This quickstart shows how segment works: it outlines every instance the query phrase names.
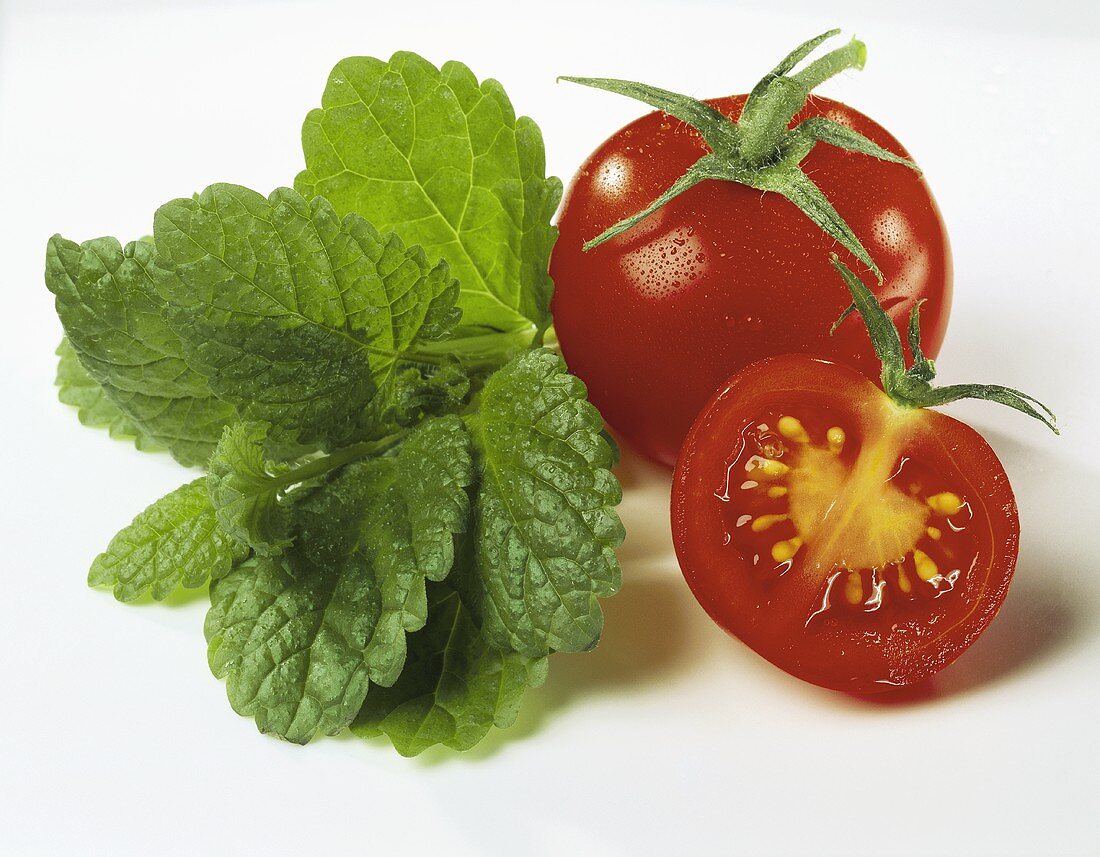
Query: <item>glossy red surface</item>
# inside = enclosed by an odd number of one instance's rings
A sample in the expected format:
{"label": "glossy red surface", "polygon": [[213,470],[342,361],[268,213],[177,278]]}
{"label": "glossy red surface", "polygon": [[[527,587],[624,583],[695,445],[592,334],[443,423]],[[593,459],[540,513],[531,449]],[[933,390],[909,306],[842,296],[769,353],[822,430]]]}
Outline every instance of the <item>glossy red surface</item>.
{"label": "glossy red surface", "polygon": [[[990,623],[1003,601],[1016,563],[1019,523],[1011,486],[994,452],[975,430],[941,413],[898,409],[877,387],[850,368],[800,356],[786,356],[755,363],[731,379],[705,407],[688,435],[673,481],[672,531],[681,568],[696,598],[716,622],[774,664],[807,682],[839,690],[865,694],[923,681],[956,659]],[[776,431],[781,415],[798,419],[807,439],[796,442]],[[803,543],[788,560],[771,553],[774,546],[800,536]],[[956,495],[960,506],[947,514],[930,500],[945,491]],[[763,456],[790,469],[769,477],[757,466]],[[830,447],[826,432],[835,426],[845,433],[842,448]],[[902,535],[907,519],[917,514],[911,537]]]}
{"label": "glossy red surface", "polygon": [[[830,263],[830,253],[841,249],[787,199],[729,182],[708,181],[694,187],[621,236],[585,253],[581,245],[619,220],[644,208],[707,150],[695,130],[661,113],[650,113],[620,130],[594,152],[572,181],[559,218],[560,235],[552,257],[554,326],[570,369],[587,383],[590,397],[615,431],[649,457],[673,465],[685,434],[702,405],[731,373],[763,357],[796,352],[847,362],[874,379],[880,370],[859,317],[853,314],[831,338],[828,329],[849,302],[849,295]],[[801,164],[868,249],[885,276],[877,295],[900,327],[914,301],[923,298],[923,342],[928,355],[936,356],[946,330],[951,294],[951,262],[946,231],[926,181],[907,168],[818,144]],[[838,102],[814,96],[794,121],[819,114],[848,125],[894,153],[908,156],[898,141],[872,120]],[[709,102],[731,117],[739,115],[744,95]],[[843,251],[840,256],[854,271],[862,268]]]}

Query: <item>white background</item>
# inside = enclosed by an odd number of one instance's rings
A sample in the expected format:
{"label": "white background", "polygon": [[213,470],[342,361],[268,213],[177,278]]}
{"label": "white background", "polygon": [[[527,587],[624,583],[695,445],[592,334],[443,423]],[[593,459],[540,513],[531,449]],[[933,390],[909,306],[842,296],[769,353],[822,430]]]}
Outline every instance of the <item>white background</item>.
{"label": "white background", "polygon": [[[553,3],[493,8],[464,3],[28,2],[0,6],[0,224],[3,370],[0,658],[0,850],[7,854],[204,855],[362,854],[535,855],[1100,855],[1098,723],[1100,648],[1100,547],[1097,366],[1100,362],[1095,81],[1100,23],[1084,3],[922,4],[825,3]],[[157,204],[222,180],[266,190],[290,182],[301,165],[298,130],[337,58],[412,48],[438,63],[454,57],[504,82],[515,104],[543,127],[551,171],[567,178],[597,142],[641,110],[627,100],[554,83],[556,74],[620,75],[706,96],[744,91],[795,43],[834,24],[856,31],[869,45],[869,65],[822,90],[881,120],[919,159],[943,209],[956,252],[956,304],[940,364],[942,381],[998,381],[1026,389],[1056,408],[1066,429],[1060,439],[1020,415],[983,403],[952,408],[984,433],[1001,456],[1018,494],[1023,536],[1017,576],[1001,615],[969,653],[927,688],[894,702],[866,702],[809,688],[769,666],[711,624],[683,585],[670,545],[665,474],[628,456],[620,474],[626,486],[623,591],[608,603],[605,639],[592,655],[555,656],[548,685],[529,694],[518,723],[464,756],[443,750],[405,761],[383,743],[329,738],[302,749],[263,736],[231,710],[205,663],[202,598],[166,605],[123,606],[83,585],[88,561],[146,504],[189,477],[165,456],[149,456],[84,427],[53,397],[54,348],[61,331],[41,276],[46,238],[145,235]]]}

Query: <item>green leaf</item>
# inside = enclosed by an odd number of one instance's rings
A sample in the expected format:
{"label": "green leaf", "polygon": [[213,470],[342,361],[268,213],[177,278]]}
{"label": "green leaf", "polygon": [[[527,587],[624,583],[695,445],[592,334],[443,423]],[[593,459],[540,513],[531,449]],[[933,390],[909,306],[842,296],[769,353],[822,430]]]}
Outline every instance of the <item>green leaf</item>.
{"label": "green leaf", "polygon": [[713,151],[724,151],[738,143],[740,130],[735,123],[711,105],[694,97],[677,93],[644,83],[618,79],[565,76],[558,76],[557,81],[565,81],[625,96],[646,104],[693,127]]}
{"label": "green leaf", "polygon": [[209,462],[207,480],[209,497],[221,528],[236,539],[264,555],[276,555],[290,545],[288,512],[279,501],[280,493],[288,486],[270,471],[263,455],[269,427],[262,423],[243,422],[226,428],[223,436]]}
{"label": "green leaf", "polygon": [[[361,547],[376,570],[382,587],[384,615],[368,650],[373,682],[390,686],[397,678],[405,659],[405,633],[420,630],[428,619],[425,580],[442,581],[454,563],[454,539],[467,530],[471,505],[466,490],[474,479],[470,437],[462,420],[452,416],[429,421],[416,430],[403,445],[395,460],[368,463],[375,467],[377,491],[365,508]],[[382,465],[390,466],[379,473]]]}
{"label": "green leaf", "polygon": [[[471,507],[466,489],[473,481],[471,442],[464,422],[456,416],[428,420],[409,435],[395,456],[362,460],[345,466],[299,511],[303,529],[326,530],[330,533],[328,540],[354,552],[371,566],[381,592],[381,613],[363,654],[372,682],[386,686],[395,682],[405,660],[405,633],[421,629],[427,618],[425,580],[444,580],[454,561],[454,538],[467,530]],[[331,522],[342,521],[342,531]]]}
{"label": "green leaf", "polygon": [[789,133],[785,146],[789,148],[796,148],[803,152],[799,160],[806,155],[816,142],[823,142],[850,151],[908,167],[919,174],[922,170],[911,160],[897,155],[880,146],[861,134],[848,127],[827,118],[818,116],[807,118]]}
{"label": "green leaf", "polygon": [[296,506],[298,537],[292,548],[278,556],[256,556],[210,586],[211,607],[204,622],[211,670],[218,678],[226,678],[229,701],[238,714],[254,717],[259,729],[298,743],[307,743],[318,730],[331,735],[347,725],[361,706],[368,687],[369,673],[364,653],[382,615],[381,591],[369,562],[356,550],[358,525],[369,495],[352,464],[321,488],[306,494]]}
{"label": "green leaf", "polygon": [[778,193],[792,202],[821,229],[844,247],[881,280],[881,272],[858,238],[809,176],[787,161],[761,169],[754,175],[744,178],[746,184],[760,190]]}
{"label": "green leaf", "polygon": [[444,582],[430,587],[429,621],[425,629],[409,638],[409,657],[401,676],[392,687],[372,689],[352,726],[353,732],[365,738],[386,734],[401,755],[413,756],[438,743],[459,750],[467,750],[482,740],[493,725],[504,728],[514,723],[524,691],[545,682],[548,662],[544,657],[531,658],[515,652],[504,652],[492,646],[474,614],[464,606],[457,592]]}
{"label": "green leaf", "polygon": [[362,654],[380,613],[380,597],[368,564],[356,557],[345,557],[337,564],[313,564],[297,547],[285,556],[252,558],[210,586],[211,606],[205,624],[210,668],[217,677],[226,678],[229,701],[238,714],[255,717],[258,728],[297,743],[307,743],[317,731],[332,735],[350,722],[361,705],[368,688],[368,672]]}
{"label": "green leaf", "polygon": [[[133,242],[122,248],[114,238],[100,238],[78,245],[56,234],[47,245],[46,284],[56,297],[56,309],[65,328],[68,341],[88,375],[102,387],[103,393],[142,435],[170,451],[183,465],[203,464],[214,448],[224,426],[236,419],[233,406],[214,397],[205,378],[191,369],[184,360],[179,339],[164,319],[164,302],[150,277],[155,251],[149,242]],[[108,419],[100,405],[95,419]]]}
{"label": "green leaf", "polygon": [[509,331],[532,328],[541,333],[548,326],[552,283],[547,273],[549,254],[558,231],[549,224],[562,192],[559,179],[545,177],[545,157],[541,132],[529,117],[517,118],[504,90],[494,79],[479,83],[467,66],[450,61],[438,69],[416,54],[399,52],[387,62],[367,57],[351,57],[338,63],[329,77],[320,108],[309,112],[302,133],[306,167],[294,184],[305,196],[324,195],[340,213],[357,212],[381,229],[393,229],[407,242],[420,244],[431,257],[444,256],[460,284],[463,329]]}
{"label": "green leaf", "polygon": [[270,422],[276,439],[339,445],[386,433],[401,372],[418,361],[417,346],[446,336],[460,316],[454,305],[458,288],[442,261],[431,266],[420,248],[406,248],[395,235],[380,235],[368,222],[352,214],[341,220],[327,201],[318,197],[309,202],[292,190],[279,188],[267,198],[243,187],[219,183],[190,199],[178,199],[159,208],[154,220],[161,288],[173,303],[169,319],[183,341],[189,362],[206,375],[214,392],[237,405],[247,419]]}
{"label": "green leaf", "polygon": [[141,513],[112,539],[106,551],[96,556],[88,576],[89,586],[112,587],[114,595],[119,601],[130,601],[146,594],[159,601],[179,588],[197,588],[228,573],[233,566],[246,557],[249,550],[220,530],[208,495],[205,478],[199,478],[167,494]]}
{"label": "green leaf", "polygon": [[470,506],[465,489],[473,477],[468,435],[461,419],[449,417],[430,421],[413,433],[397,455],[352,462],[333,474],[320,487],[300,489],[292,494],[297,536],[293,546],[277,557],[257,557],[212,586],[206,629],[212,671],[226,680],[230,702],[239,713],[254,716],[260,729],[297,742],[307,742],[316,731],[332,733],[347,725],[361,706],[369,681],[391,685],[398,677],[406,657],[405,632],[421,628],[427,618],[425,579],[442,580],[452,567],[455,535],[466,528]]}
{"label": "green leaf", "polygon": [[599,640],[603,619],[597,599],[617,592],[621,576],[614,549],[623,540],[623,527],[613,508],[621,499],[621,487],[610,471],[614,454],[602,433],[603,423],[597,410],[586,400],[584,383],[567,373],[561,358],[546,350],[533,350],[515,359],[492,376],[483,389],[473,433],[482,475],[477,501],[476,567],[479,584],[468,596],[484,618],[485,633],[493,645],[537,658],[553,651],[589,650]]}
{"label": "green leaf", "polygon": [[56,351],[59,359],[55,380],[59,401],[77,408],[78,418],[83,425],[96,428],[106,428],[113,439],[132,440],[137,448],[144,451],[159,451],[164,449],[145,434],[108,398],[104,389],[82,366],[76,353],[68,339],[63,337]]}
{"label": "green leaf", "polygon": [[469,375],[458,362],[448,362],[427,373],[413,368],[402,371],[396,379],[394,387],[394,411],[397,424],[404,426],[415,425],[427,416],[444,414],[458,409],[464,402],[471,388]]}

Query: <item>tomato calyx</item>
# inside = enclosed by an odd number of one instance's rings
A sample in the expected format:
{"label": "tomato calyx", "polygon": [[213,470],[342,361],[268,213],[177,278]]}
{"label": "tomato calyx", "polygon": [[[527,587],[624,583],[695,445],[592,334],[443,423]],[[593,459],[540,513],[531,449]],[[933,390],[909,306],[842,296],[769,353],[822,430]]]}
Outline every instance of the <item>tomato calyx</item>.
{"label": "tomato calyx", "polygon": [[704,155],[646,208],[622,220],[583,245],[587,251],[632,228],[675,197],[707,179],[730,181],[784,196],[882,280],[881,271],[847,223],[799,165],[818,142],[919,170],[912,161],[898,156],[846,126],[825,117],[810,117],[792,128],[788,127],[815,87],[846,69],[863,69],[867,47],[856,38],[809,63],[800,72],[793,69],[824,42],[841,32],[833,29],[801,44],[758,82],[746,100],[738,120],[731,119],[708,104],[694,98],[641,83],[614,79],[563,76],[559,79],[632,97],[684,122],[697,130],[711,151]]}
{"label": "tomato calyx", "polygon": [[920,341],[920,308],[922,301],[916,303],[910,312],[907,337],[914,363],[907,367],[900,336],[892,321],[869,289],[834,253],[831,262],[844,281],[853,299],[853,306],[861,315],[875,351],[882,365],[881,378],[884,391],[899,407],[916,409],[941,405],[963,399],[976,399],[996,402],[1015,409],[1042,422],[1055,433],[1059,434],[1054,413],[1046,406],[1030,395],[1015,389],[999,385],[977,384],[960,384],[937,387],[932,383],[936,376],[935,364],[923,354]]}

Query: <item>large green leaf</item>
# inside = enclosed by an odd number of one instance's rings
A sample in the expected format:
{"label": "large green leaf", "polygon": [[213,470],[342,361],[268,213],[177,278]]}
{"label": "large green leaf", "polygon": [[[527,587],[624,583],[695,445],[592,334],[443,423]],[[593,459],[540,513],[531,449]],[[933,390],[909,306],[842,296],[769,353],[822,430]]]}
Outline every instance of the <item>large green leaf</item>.
{"label": "large green leaf", "polygon": [[[233,406],[214,397],[205,377],[191,369],[183,358],[181,343],[164,318],[164,301],[150,276],[156,251],[148,241],[132,242],[124,248],[113,238],[100,238],[78,245],[56,234],[47,245],[46,284],[56,297],[56,307],[70,344],[90,377],[102,387],[103,395],[119,409],[138,433],[167,449],[183,464],[201,464],[210,456],[224,426],[236,419]],[[95,419],[108,419],[100,405]]]}
{"label": "large green leaf", "polygon": [[267,198],[241,186],[216,184],[190,199],[178,199],[159,208],[153,221],[159,264],[158,284],[173,304],[169,319],[183,341],[188,361],[206,375],[214,392],[237,405],[246,418],[269,422],[277,439],[334,445],[381,433],[393,414],[396,386],[403,370],[418,360],[417,346],[446,335],[460,315],[454,306],[458,288],[442,261],[431,266],[420,248],[406,248],[395,235],[382,235],[355,214],[341,219],[323,198],[308,202],[289,188],[277,189]]}
{"label": "large green leaf", "polygon": [[562,193],[560,180],[546,177],[542,133],[529,117],[517,117],[503,88],[493,79],[479,83],[470,70],[459,62],[448,62],[438,69],[414,53],[398,52],[387,62],[367,57],[345,58],[330,74],[320,108],[309,112],[302,131],[306,167],[294,184],[306,197],[325,196],[340,213],[357,212],[381,229],[394,229],[406,242],[420,244],[431,257],[444,256],[461,285],[462,325],[465,329],[507,331],[547,328],[552,284],[547,273],[548,257],[557,233],[549,223]]}
{"label": "large green leaf", "polygon": [[467,596],[483,615],[486,635],[495,646],[535,657],[555,651],[589,650],[598,640],[604,619],[597,599],[617,592],[621,575],[614,551],[624,537],[623,527],[613,508],[621,499],[621,487],[610,471],[614,453],[602,433],[602,418],[586,399],[584,383],[567,373],[561,358],[544,349],[522,354],[492,376],[481,393],[479,414],[472,421],[481,477],[476,507],[476,567],[478,584]]}

